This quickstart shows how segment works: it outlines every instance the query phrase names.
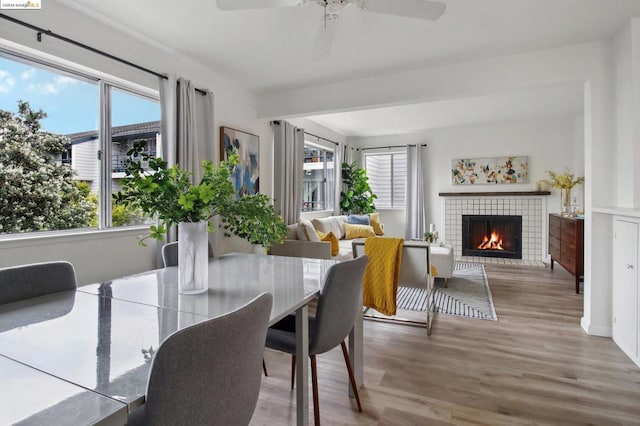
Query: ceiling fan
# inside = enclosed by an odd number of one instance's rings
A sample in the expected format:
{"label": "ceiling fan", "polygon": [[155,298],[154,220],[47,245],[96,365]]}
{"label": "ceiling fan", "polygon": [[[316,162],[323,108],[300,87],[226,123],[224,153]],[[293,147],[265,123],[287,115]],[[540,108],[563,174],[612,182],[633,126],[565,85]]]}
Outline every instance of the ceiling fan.
{"label": "ceiling fan", "polygon": [[337,20],[342,9],[351,5],[355,5],[362,10],[377,13],[427,20],[436,20],[441,17],[447,7],[444,3],[427,0],[217,0],[217,5],[219,9],[224,11],[281,7],[294,6],[303,6],[311,3],[319,5],[325,9],[325,14],[324,18],[328,20]]}
{"label": "ceiling fan", "polygon": [[297,6],[304,6],[310,4],[315,4],[324,7],[323,26],[317,34],[313,51],[315,58],[321,58],[327,56],[333,41],[340,13],[344,8],[353,5],[364,11],[425,20],[438,20],[446,10],[446,5],[440,2],[427,0],[216,0],[217,6],[221,11],[227,11]]}

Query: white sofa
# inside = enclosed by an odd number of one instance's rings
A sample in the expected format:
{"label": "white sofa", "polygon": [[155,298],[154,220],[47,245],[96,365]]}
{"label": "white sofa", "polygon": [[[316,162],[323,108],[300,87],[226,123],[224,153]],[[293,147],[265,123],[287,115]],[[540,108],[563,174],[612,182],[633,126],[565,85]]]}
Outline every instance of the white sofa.
{"label": "white sofa", "polygon": [[320,231],[324,233],[333,232],[338,239],[340,249],[336,257],[331,254],[331,242],[302,240],[298,237],[302,234],[299,230],[299,224],[288,225],[288,233],[282,244],[273,245],[270,250],[270,254],[283,256],[343,260],[348,260],[353,258],[352,244],[352,239],[345,239],[345,232],[344,225],[347,221],[347,215],[341,216],[331,216],[324,218],[311,219],[310,222],[316,231]]}
{"label": "white sofa", "polygon": [[[326,233],[333,232],[339,239],[340,252],[335,256],[331,255],[331,242],[300,240],[297,236],[301,234],[298,229],[299,224],[288,225],[289,231],[282,244],[272,246],[270,254],[283,256],[343,260],[353,259],[353,239],[345,239],[344,223],[347,222],[347,216],[330,216],[322,219],[314,219],[310,221],[314,229]],[[445,282],[452,277],[454,266],[454,254],[452,246],[443,244],[431,244],[431,262],[437,271],[436,278],[444,278]],[[420,245],[425,243],[405,241],[406,245],[416,244]]]}

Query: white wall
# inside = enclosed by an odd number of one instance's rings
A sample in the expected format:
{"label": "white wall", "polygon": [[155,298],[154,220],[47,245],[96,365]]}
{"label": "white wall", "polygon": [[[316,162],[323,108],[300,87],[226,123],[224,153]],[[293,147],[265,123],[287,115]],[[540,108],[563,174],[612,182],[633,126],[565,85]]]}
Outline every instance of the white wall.
{"label": "white wall", "polygon": [[[302,128],[307,132],[334,142],[342,144],[346,143],[347,139],[345,136],[308,119],[302,118],[291,118],[286,120],[288,121],[297,127]],[[329,146],[336,147],[332,144],[328,145]]]}
{"label": "white wall", "polygon": [[[570,167],[575,176],[585,176],[585,151],[584,128],[584,114],[581,114],[573,120],[573,148],[574,158],[573,165]],[[579,185],[573,188],[572,193],[577,199],[577,204],[582,211],[585,205],[584,202],[584,185]]]}
{"label": "white wall", "polygon": [[615,126],[615,136],[616,142],[614,146],[616,167],[613,175],[616,185],[615,197],[617,206],[622,207],[636,208],[640,207],[640,170],[637,166],[640,156],[640,148],[637,142],[640,132],[640,124],[638,120],[640,113],[640,18],[636,18],[627,24],[617,33],[613,43],[614,71],[615,109],[616,113]]}
{"label": "white wall", "polygon": [[[574,140],[574,119],[557,120],[507,123],[497,123],[431,130],[417,134],[351,139],[356,146],[367,147],[427,143],[427,147],[423,148],[425,188],[426,218],[427,223],[434,223],[441,234],[444,229],[444,221],[442,217],[442,197],[437,196],[440,192],[529,191],[535,182],[548,177],[546,170],[562,171],[566,167],[572,168],[576,162]],[[529,183],[505,185],[451,185],[451,160],[458,158],[475,158],[509,156],[529,156]],[[547,201],[550,212],[560,211],[559,190],[552,190],[552,194]],[[401,228],[399,236],[404,236],[404,226],[405,220],[403,212],[393,214],[393,228]],[[391,221],[386,219],[381,212],[386,232]]]}
{"label": "white wall", "polygon": [[75,268],[79,285],[98,282],[155,268],[155,243],[150,242],[146,248],[138,245],[137,237],[143,233],[139,230],[121,230],[103,232],[98,235],[87,233],[77,234],[70,236],[65,232],[45,237],[35,235],[10,241],[0,241],[0,267],[10,266],[28,263],[44,262],[54,260],[65,260],[71,262]]}
{"label": "white wall", "polygon": [[[271,132],[267,120],[258,120],[255,109],[255,97],[236,83],[220,75],[214,70],[207,68],[161,46],[143,43],[122,32],[116,31],[59,3],[50,1],[43,3],[43,9],[39,11],[17,11],[3,10],[4,13],[113,54],[160,73],[172,73],[191,80],[198,87],[211,89],[215,94],[215,125],[234,127],[260,136],[261,152],[260,165],[264,192],[271,195],[272,157]],[[8,242],[5,237],[0,237],[0,267],[31,262],[60,259],[71,260],[77,271],[80,282],[84,283],[108,279],[153,268],[157,265],[157,259],[153,250],[139,248],[135,236],[143,231],[114,235],[109,232],[78,236],[72,233],[65,233],[61,236],[26,241]],[[123,79],[157,91],[158,85],[156,77],[44,35],[42,43],[37,43],[35,32],[3,20],[0,26],[0,46],[7,50],[22,51],[26,47],[43,56],[57,58],[58,62],[68,61],[109,75],[112,80]],[[221,232],[216,232],[213,237],[217,254],[236,249],[233,241],[221,237]],[[219,133],[213,140],[207,142],[214,145],[214,152],[219,153]]]}

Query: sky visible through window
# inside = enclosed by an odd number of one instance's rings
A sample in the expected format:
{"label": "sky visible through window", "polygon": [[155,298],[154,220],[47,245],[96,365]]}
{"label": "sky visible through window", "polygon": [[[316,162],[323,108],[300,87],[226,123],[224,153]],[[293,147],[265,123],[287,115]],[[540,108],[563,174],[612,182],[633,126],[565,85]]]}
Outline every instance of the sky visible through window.
{"label": "sky visible through window", "polygon": [[[41,109],[49,116],[42,122],[44,129],[57,134],[66,134],[94,130],[98,128],[99,107],[98,84],[90,83],[30,65],[0,57],[0,109],[17,113],[17,100],[27,101],[34,110]],[[112,125],[116,126],[158,120],[160,116],[160,104],[152,101],[115,90],[111,92],[113,105],[118,105],[112,112]]]}

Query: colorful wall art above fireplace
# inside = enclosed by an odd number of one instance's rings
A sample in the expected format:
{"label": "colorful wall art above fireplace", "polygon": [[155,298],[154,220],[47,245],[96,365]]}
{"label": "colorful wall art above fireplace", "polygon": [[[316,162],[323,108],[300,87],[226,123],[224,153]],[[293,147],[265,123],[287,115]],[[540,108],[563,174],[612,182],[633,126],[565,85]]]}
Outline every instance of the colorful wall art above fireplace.
{"label": "colorful wall art above fireplace", "polygon": [[510,157],[480,158],[472,159],[452,159],[452,185],[496,184],[503,184],[524,183],[528,182],[528,156],[512,156]]}

